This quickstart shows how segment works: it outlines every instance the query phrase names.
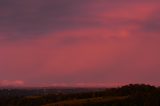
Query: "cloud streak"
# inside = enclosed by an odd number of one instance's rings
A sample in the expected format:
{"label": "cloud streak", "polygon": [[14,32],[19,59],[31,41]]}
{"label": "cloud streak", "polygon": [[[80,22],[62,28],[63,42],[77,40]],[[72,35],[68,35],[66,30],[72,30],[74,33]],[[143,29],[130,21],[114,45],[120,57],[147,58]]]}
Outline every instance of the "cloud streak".
{"label": "cloud streak", "polygon": [[20,80],[1,80],[0,82],[0,86],[23,86],[24,84],[24,82]]}

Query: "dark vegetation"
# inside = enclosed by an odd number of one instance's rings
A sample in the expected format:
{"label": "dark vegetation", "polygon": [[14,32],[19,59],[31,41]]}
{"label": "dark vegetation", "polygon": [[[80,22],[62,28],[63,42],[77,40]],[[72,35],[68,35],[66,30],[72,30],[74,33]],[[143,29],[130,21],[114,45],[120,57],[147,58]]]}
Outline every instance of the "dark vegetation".
{"label": "dark vegetation", "polygon": [[160,106],[160,88],[148,85],[142,84],[132,84],[124,86],[115,88],[99,89],[80,88],[60,89],[1,89],[0,92],[0,106]]}

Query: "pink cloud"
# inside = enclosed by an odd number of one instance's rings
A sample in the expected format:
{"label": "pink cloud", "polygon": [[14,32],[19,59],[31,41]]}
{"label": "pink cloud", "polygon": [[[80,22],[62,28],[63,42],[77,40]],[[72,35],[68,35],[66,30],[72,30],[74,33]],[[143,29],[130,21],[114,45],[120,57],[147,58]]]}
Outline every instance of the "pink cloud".
{"label": "pink cloud", "polygon": [[[157,67],[155,63],[158,63],[159,59],[158,55],[160,52],[156,45],[160,43],[155,41],[154,37],[152,41],[146,39],[134,37],[127,37],[115,36],[115,38],[109,37],[107,36],[116,33],[118,34],[120,32],[113,32],[111,31],[109,32],[97,29],[92,30],[94,31],[85,29],[86,30],[69,31],[57,33],[52,33],[45,37],[40,38],[35,40],[29,40],[23,41],[9,42],[1,47],[1,54],[0,52],[1,58],[0,64],[2,70],[9,70],[7,72],[3,72],[5,75],[16,78],[17,76],[21,79],[26,80],[30,80],[34,81],[34,79],[39,81],[46,82],[50,79],[51,80],[59,79],[66,80],[67,76],[74,79],[75,85],[77,82],[81,82],[81,80],[91,83],[97,79],[101,80],[107,83],[111,83],[113,79],[113,83],[115,83],[119,80],[122,80],[123,83],[126,79],[130,78],[130,82],[134,81],[134,78],[139,79],[141,75],[147,77],[151,72],[146,71],[147,69]],[[74,43],[70,45],[66,45],[63,40],[63,38],[68,36],[78,38],[78,41],[81,37],[86,36],[78,43]],[[107,77],[109,73],[111,75],[108,79]],[[157,74],[157,69],[153,72]],[[83,74],[87,74],[82,79]],[[96,36],[100,38],[103,39],[96,39]],[[97,35],[101,31],[101,35]],[[116,37],[119,38],[121,39],[115,39]],[[151,44],[149,42],[155,42]],[[76,75],[76,78],[72,77]],[[110,82],[106,81],[109,79]],[[94,41],[92,39],[95,37]],[[7,75],[8,72],[11,73]]]}

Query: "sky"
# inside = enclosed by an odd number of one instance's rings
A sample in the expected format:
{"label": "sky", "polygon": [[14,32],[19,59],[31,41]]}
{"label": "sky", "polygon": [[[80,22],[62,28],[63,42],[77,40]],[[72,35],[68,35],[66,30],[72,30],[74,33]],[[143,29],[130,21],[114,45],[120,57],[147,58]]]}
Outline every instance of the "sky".
{"label": "sky", "polygon": [[160,27],[160,0],[0,0],[0,86],[113,86],[132,83],[145,83],[149,84],[160,85]]}

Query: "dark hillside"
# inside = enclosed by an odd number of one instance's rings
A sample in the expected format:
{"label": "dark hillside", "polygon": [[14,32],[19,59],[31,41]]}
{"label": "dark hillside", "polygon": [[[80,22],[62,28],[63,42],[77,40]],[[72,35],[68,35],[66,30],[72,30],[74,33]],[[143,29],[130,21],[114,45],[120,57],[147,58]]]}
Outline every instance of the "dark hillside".
{"label": "dark hillside", "polygon": [[[61,91],[62,92],[57,92],[50,89],[48,90],[50,91],[45,90],[45,94],[42,89],[30,90],[23,90],[17,89],[11,90],[0,90],[0,106],[160,106],[160,88],[148,85],[142,84],[131,84],[125,86],[114,88],[110,88],[98,90],[92,89],[89,92],[89,89],[85,90],[85,89],[79,91],[72,88],[73,90],[70,89],[69,92],[65,90],[65,92]],[[74,93],[71,92],[73,91]]]}

